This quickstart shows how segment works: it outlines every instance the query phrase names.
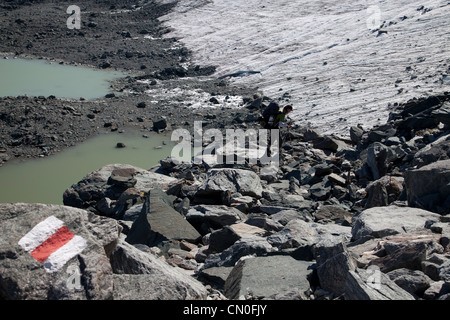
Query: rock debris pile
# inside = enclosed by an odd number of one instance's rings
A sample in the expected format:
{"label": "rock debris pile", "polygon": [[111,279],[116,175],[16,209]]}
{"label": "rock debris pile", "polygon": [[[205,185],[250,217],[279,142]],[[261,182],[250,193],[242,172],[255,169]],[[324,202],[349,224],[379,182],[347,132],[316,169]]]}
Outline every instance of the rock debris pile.
{"label": "rock debris pile", "polygon": [[[268,174],[259,163],[210,165],[206,161],[181,163],[172,158],[161,159],[160,166],[147,170],[124,164],[111,164],[89,174],[64,192],[64,206],[33,204],[0,204],[0,228],[2,235],[0,249],[0,297],[6,299],[261,299],[423,300],[450,299],[450,95],[408,101],[394,107],[386,124],[369,130],[352,126],[348,138],[322,135],[313,129],[295,126],[285,133],[278,170]],[[62,220],[72,232],[86,239],[88,246],[56,273],[47,273],[40,263],[18,245],[19,240],[37,224],[51,215]],[[245,110],[254,121],[234,122],[236,128],[256,127],[258,111],[270,102],[265,96],[246,100]],[[78,267],[80,290],[70,289],[67,282],[69,264]]]}

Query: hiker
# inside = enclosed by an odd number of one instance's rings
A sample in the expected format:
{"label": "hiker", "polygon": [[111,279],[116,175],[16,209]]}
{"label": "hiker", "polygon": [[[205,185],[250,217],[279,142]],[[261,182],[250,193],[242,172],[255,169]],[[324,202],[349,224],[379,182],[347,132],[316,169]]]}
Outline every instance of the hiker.
{"label": "hiker", "polygon": [[[281,111],[279,105],[275,102],[271,102],[267,108],[263,112],[263,116],[264,120],[263,120],[262,124],[265,129],[274,129],[289,128],[291,125],[291,123],[288,123],[286,117],[294,108],[290,105],[285,105]],[[280,155],[283,142],[283,137],[280,129],[279,136],[279,143],[278,147]],[[269,142],[267,150],[269,157],[271,154],[270,150],[272,142],[269,137]]]}
{"label": "hiker", "polygon": [[273,120],[272,129],[278,129],[288,127],[292,126],[291,125],[291,123],[286,122],[286,117],[291,111],[292,113],[293,107],[290,105],[286,105],[283,109],[283,110],[278,113]]}
{"label": "hiker", "polygon": [[263,112],[263,120],[262,124],[265,129],[278,129],[284,127],[288,127],[291,125],[286,123],[286,115],[290,113],[293,109],[291,105],[285,105],[282,111],[277,103],[273,101],[269,105]]}

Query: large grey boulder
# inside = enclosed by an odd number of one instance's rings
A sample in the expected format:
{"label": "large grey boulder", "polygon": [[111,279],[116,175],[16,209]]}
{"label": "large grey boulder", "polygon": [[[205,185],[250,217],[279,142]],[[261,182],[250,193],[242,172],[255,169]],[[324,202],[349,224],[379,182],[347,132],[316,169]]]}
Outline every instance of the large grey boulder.
{"label": "large grey boulder", "polygon": [[323,242],[320,252],[328,252],[319,259],[319,264],[317,268],[317,273],[321,287],[325,290],[331,293],[336,297],[342,297],[346,300],[414,300],[413,296],[401,288],[396,284],[376,267],[366,269],[358,268],[352,256],[343,243],[334,244],[327,243],[328,247],[324,246]]}
{"label": "large grey boulder", "polygon": [[376,266],[384,273],[390,272],[390,271],[403,268],[414,270],[420,270],[423,262],[426,260],[428,250],[430,245],[426,242],[417,242],[409,241],[405,243],[397,243],[387,241],[389,242],[384,243],[384,248],[387,254],[384,256],[374,259],[370,263],[370,265]]}
{"label": "large grey boulder", "polygon": [[110,260],[112,268],[114,272],[114,298],[120,300],[181,300],[206,299],[207,295],[207,289],[198,281],[150,253],[140,250],[124,241],[120,241],[111,254]]}
{"label": "large grey boulder", "polygon": [[[121,228],[115,220],[99,216],[81,209],[56,205],[14,203],[16,204],[0,204],[0,258],[0,299],[54,300],[73,299],[113,299],[113,274],[108,256],[114,248],[118,239]],[[44,243],[47,235],[50,240],[51,224],[60,222],[76,237],[77,241],[85,240],[85,246],[58,246],[63,244],[58,236],[54,241],[47,242],[47,248],[60,248],[58,254],[54,253],[52,259],[61,259],[58,263],[50,265],[49,260],[42,262],[35,259],[32,254],[37,248],[30,252],[33,241]],[[64,255],[70,260],[63,260]],[[25,241],[24,235],[28,235]]]}
{"label": "large grey boulder", "polygon": [[402,156],[397,153],[395,149],[387,146],[379,142],[375,142],[367,148],[367,164],[369,167],[372,174],[374,180],[376,180],[387,174],[392,166],[392,163],[399,159]]}
{"label": "large grey boulder", "polygon": [[445,281],[445,282],[450,284],[450,260],[447,260],[439,267],[438,272],[440,278]]}
{"label": "large grey boulder", "polygon": [[450,134],[442,136],[435,141],[427,145],[417,152],[414,156],[413,160],[412,165],[420,167],[427,165],[440,160],[446,160],[450,158]]}
{"label": "large grey boulder", "polygon": [[219,289],[223,292],[225,282],[233,268],[232,266],[228,267],[213,267],[205,269],[200,270],[196,276],[198,280],[210,285],[215,288]]}
{"label": "large grey boulder", "polygon": [[197,191],[197,196],[202,197],[212,197],[217,196],[224,192],[239,193],[245,196],[260,198],[263,190],[259,176],[255,172],[248,170],[224,168],[222,169],[212,169],[207,172],[207,177]]}
{"label": "large grey boulder", "polygon": [[378,207],[382,206],[386,206],[398,199],[402,192],[403,188],[401,179],[395,177],[389,176],[384,176],[379,179],[370,183],[366,188],[367,195],[367,201],[364,208]]}
{"label": "large grey boulder", "polygon": [[441,122],[448,125],[450,124],[450,101],[446,101],[439,107],[441,108],[436,109],[431,112],[431,117],[435,119],[437,120],[435,121]]}
{"label": "large grey boulder", "polygon": [[422,270],[435,280],[439,280],[437,269],[441,263],[446,259],[436,258],[445,251],[441,243],[443,238],[441,233],[435,233],[428,229],[418,229],[407,233],[400,233],[379,238],[375,238],[371,236],[366,236],[348,245],[348,248],[355,258],[359,267],[366,267],[369,265],[375,265],[383,272],[388,272],[400,268],[406,268],[416,270]]}
{"label": "large grey boulder", "polygon": [[157,246],[167,240],[185,240],[191,242],[196,242],[201,236],[195,228],[179,213],[171,206],[170,201],[164,191],[157,189],[151,189],[147,197],[138,218],[134,221],[126,239],[126,241],[132,244],[144,244],[150,246]]}
{"label": "large grey boulder", "polygon": [[392,280],[398,285],[411,294],[417,296],[422,296],[425,291],[431,286],[432,280],[425,274],[419,270],[412,270],[405,268],[400,268],[387,273],[387,274],[391,280]]}
{"label": "large grey boulder", "polygon": [[276,296],[289,296],[289,293],[295,292],[294,298],[307,298],[310,287],[309,279],[313,271],[313,262],[302,261],[296,260],[289,256],[268,256],[243,259],[238,262],[229,275],[225,283],[225,296],[230,299],[236,299],[252,297],[260,299],[263,298],[270,299]]}
{"label": "large grey boulder", "polygon": [[219,267],[230,267],[235,265],[242,257],[251,255],[254,256],[264,256],[277,251],[277,250],[270,245],[266,238],[258,236],[254,236],[250,237],[244,237],[240,239],[235,242],[229,247],[220,253],[209,254],[205,260],[204,264],[204,268]]}
{"label": "large grey boulder", "polygon": [[246,215],[242,212],[234,207],[230,207],[223,205],[198,205],[193,207],[187,212],[186,219],[194,225],[198,225],[205,224],[214,229],[219,229],[225,226],[230,225],[246,220]]}
{"label": "large grey boulder", "polygon": [[312,252],[316,244],[322,241],[329,240],[334,243],[341,242],[343,239],[349,241],[351,237],[351,227],[343,226],[335,224],[323,224],[311,222],[307,222],[300,219],[295,219],[286,224],[282,230],[268,237],[267,236],[267,241],[279,249],[294,248],[302,247]]}
{"label": "large grey boulder", "polygon": [[209,238],[209,252],[214,253],[221,252],[228,248],[241,238],[230,226],[226,226],[221,229],[212,232]]}
{"label": "large grey boulder", "polygon": [[414,300],[414,296],[413,296],[405,290],[400,287],[385,274],[376,269],[363,269],[357,268],[356,270],[350,271],[346,280],[344,298],[347,300]]}
{"label": "large grey boulder", "polygon": [[410,206],[417,207],[427,210],[444,214],[450,213],[450,159],[435,162],[417,169],[407,171],[405,174],[405,181],[408,203]]}
{"label": "large grey boulder", "polygon": [[[63,197],[63,201],[64,205],[82,208],[90,208],[92,210],[97,210],[100,214],[110,216],[121,214],[125,213],[124,203],[118,201],[123,193],[128,189],[132,188],[135,194],[146,193],[151,189],[156,188],[164,190],[168,189],[170,184],[177,182],[178,179],[130,165],[126,164],[110,164],[88,174],[77,183],[73,185],[64,192]],[[105,208],[104,203],[110,203]]]}
{"label": "large grey boulder", "polygon": [[331,222],[347,226],[351,225],[352,214],[349,210],[344,207],[340,205],[323,205],[318,208],[314,215],[317,222]]}
{"label": "large grey boulder", "polygon": [[363,237],[368,236],[379,238],[400,233],[411,232],[418,229],[425,229],[426,223],[439,222],[440,215],[432,212],[416,208],[406,207],[392,206],[380,207],[376,207],[364,210],[358,216],[354,217],[352,229],[352,239],[357,240]]}
{"label": "large grey boulder", "polygon": [[165,130],[167,127],[167,123],[166,119],[162,118],[153,122],[153,127],[154,131],[160,132],[161,131]]}

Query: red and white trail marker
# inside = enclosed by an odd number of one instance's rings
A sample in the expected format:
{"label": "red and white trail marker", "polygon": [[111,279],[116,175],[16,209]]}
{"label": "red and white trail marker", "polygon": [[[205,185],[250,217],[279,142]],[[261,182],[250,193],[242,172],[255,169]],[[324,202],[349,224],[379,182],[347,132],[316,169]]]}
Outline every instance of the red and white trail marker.
{"label": "red and white trail marker", "polygon": [[72,233],[62,221],[53,216],[51,216],[39,223],[23,237],[19,240],[18,244],[26,251],[30,253],[35,259],[44,264],[44,268],[47,272],[52,273],[57,271],[69,261],[73,257],[81,253],[83,249],[87,247],[87,243],[85,239]]}

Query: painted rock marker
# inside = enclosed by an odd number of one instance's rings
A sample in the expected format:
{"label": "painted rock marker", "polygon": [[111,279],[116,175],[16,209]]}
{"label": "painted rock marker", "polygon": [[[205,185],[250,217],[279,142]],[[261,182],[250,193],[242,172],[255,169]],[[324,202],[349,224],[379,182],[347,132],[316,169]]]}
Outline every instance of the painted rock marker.
{"label": "painted rock marker", "polygon": [[44,264],[44,269],[48,272],[52,273],[57,271],[63,266],[72,258],[81,252],[88,245],[85,239],[72,233],[64,223],[64,222],[51,215],[50,217],[39,223],[23,237],[19,240],[18,244],[26,251],[30,253],[36,260]]}

